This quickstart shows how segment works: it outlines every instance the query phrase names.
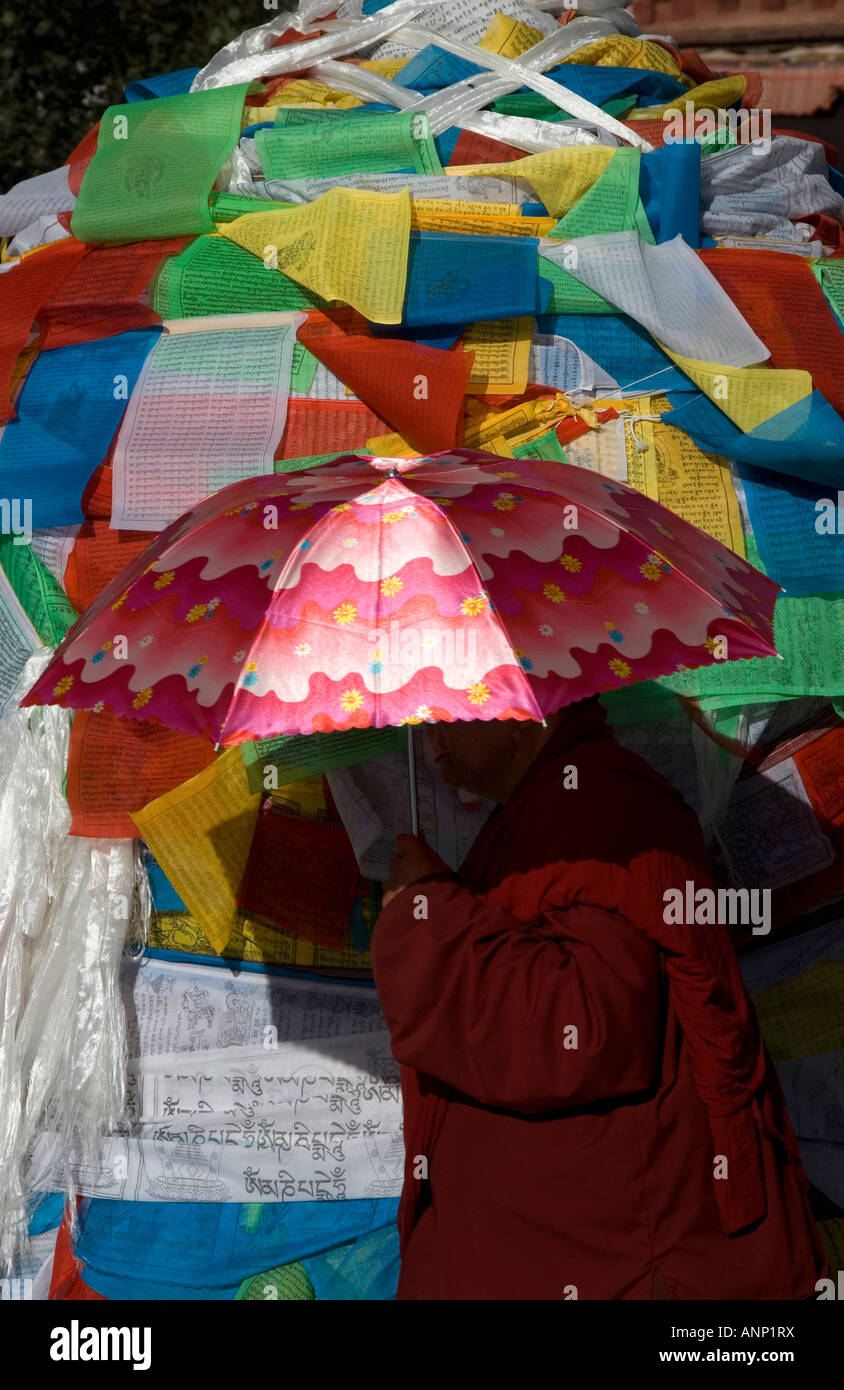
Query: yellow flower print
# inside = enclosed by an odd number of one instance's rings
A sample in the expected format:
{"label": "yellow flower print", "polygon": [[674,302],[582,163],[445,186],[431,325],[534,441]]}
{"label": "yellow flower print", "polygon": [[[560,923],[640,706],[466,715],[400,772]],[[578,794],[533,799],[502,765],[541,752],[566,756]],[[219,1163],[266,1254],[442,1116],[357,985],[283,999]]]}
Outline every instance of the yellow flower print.
{"label": "yellow flower print", "polygon": [[394,512],[385,513],[382,519],[385,524],[393,524],[401,521],[405,519],[405,514],[401,511],[392,511]]}
{"label": "yellow flower print", "polygon": [[244,670],[247,672],[249,672],[257,670],[257,664],[255,661],[246,663]]}
{"label": "yellow flower print", "polygon": [[308,509],[312,506],[312,502],[296,502],[291,504],[290,509],[292,511],[298,511]]}
{"label": "yellow flower print", "polygon": [[517,473],[513,471],[502,471],[500,472],[496,472],[495,476],[500,479],[515,478],[519,477]]}
{"label": "yellow flower print", "polygon": [[193,606],[187,615],[186,621],[191,622],[195,622],[205,615],[207,611],[207,605],[203,604],[198,604]]}
{"label": "yellow flower print", "polygon": [[380,593],[384,596],[390,597],[399,593],[403,588],[403,581],[397,576],[392,576],[382,580],[380,586]]}
{"label": "yellow flower print", "polygon": [[722,642],[715,638],[709,637],[703,643],[706,650],[711,654],[721,650]]}
{"label": "yellow flower print", "polygon": [[152,697],[152,688],[146,688],[137,693],[132,703],[134,709],[139,709],[148,704]]}
{"label": "yellow flower print", "polygon": [[461,611],[464,615],[471,616],[476,616],[483,612],[487,606],[487,599],[482,595],[474,595],[463,599],[461,603]]}
{"label": "yellow flower print", "polygon": [[502,492],[493,500],[493,506],[497,509],[503,511],[513,510],[515,507],[515,500],[513,494],[508,492]]}
{"label": "yellow flower print", "polygon": [[342,626],[353,622],[357,616],[357,609],[355,603],[351,601],[344,601],[335,608],[332,615],[335,623]]}
{"label": "yellow flower print", "polygon": [[161,574],[155,581],[153,587],[156,589],[162,589],[168,587],[172,582],[175,576],[175,571],[169,571]]}
{"label": "yellow flower print", "polygon": [[476,682],[469,687],[466,692],[467,697],[470,703],[475,706],[480,706],[487,702],[490,697],[491,693],[487,685],[483,682]]}
{"label": "yellow flower print", "polygon": [[567,570],[571,573],[578,573],[582,568],[582,562],[575,556],[563,554],[560,558],[559,563]]}
{"label": "yellow flower print", "polygon": [[343,692],[340,703],[344,712],[349,713],[357,711],[363,704],[363,694],[357,689],[351,689]]}
{"label": "yellow flower print", "polygon": [[631,669],[628,663],[619,657],[610,659],[608,664],[611,671],[620,678],[625,679],[629,677],[631,673]]}
{"label": "yellow flower print", "polygon": [[113,610],[119,609],[126,601],[129,595],[129,589],[126,589],[120,596],[111,606]]}
{"label": "yellow flower print", "polygon": [[330,509],[332,513],[342,513],[351,510],[351,505],[348,503],[340,503]]}
{"label": "yellow flower print", "polygon": [[658,581],[661,575],[661,570],[659,564],[653,561],[646,561],[640,567],[640,573],[647,579],[653,581]]}
{"label": "yellow flower print", "polygon": [[68,675],[61,678],[57,683],[53,691],[54,696],[60,697],[67,693],[74,683],[74,676]]}
{"label": "yellow flower print", "polygon": [[548,582],[543,585],[542,593],[545,597],[554,603],[558,603],[564,601],[566,596],[559,586],[552,582]]}

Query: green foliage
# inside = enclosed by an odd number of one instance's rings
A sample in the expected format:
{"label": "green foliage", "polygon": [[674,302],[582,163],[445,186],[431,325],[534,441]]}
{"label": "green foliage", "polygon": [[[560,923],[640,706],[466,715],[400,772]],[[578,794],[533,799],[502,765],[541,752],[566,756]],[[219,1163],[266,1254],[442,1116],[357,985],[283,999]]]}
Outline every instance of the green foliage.
{"label": "green foliage", "polygon": [[0,69],[3,97],[0,107],[0,148],[3,160],[0,187],[7,189],[19,180],[62,164],[108,106],[123,101],[126,83],[163,72],[204,65],[215,52],[245,29],[271,21],[280,11],[265,8],[260,0],[215,0],[192,4],[153,0],[56,0],[45,8],[8,4],[0,10]]}

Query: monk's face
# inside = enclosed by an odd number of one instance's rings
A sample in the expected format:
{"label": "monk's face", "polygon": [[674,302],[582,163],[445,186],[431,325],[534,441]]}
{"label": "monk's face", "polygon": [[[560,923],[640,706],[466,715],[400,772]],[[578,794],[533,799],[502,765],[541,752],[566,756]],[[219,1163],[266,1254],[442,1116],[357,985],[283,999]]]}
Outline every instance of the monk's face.
{"label": "monk's face", "polygon": [[521,761],[522,745],[536,727],[532,722],[490,720],[430,724],[424,726],[432,757],[443,780],[449,785],[465,789],[481,796],[493,796],[500,783],[503,769],[511,768],[516,760]]}

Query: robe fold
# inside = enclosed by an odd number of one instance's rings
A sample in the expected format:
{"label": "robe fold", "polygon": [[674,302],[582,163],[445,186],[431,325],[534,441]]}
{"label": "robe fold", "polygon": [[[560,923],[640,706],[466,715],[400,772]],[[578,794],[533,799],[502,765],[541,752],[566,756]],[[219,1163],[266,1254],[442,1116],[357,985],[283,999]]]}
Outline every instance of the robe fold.
{"label": "robe fold", "polygon": [[762,1042],[726,926],[665,923],[665,890],[713,887],[699,824],[678,793],[643,761],[615,743],[597,702],[572,707],[505,805],[492,812],[458,874],[435,874],[400,892],[380,915],[371,940],[375,979],[402,1075],[406,1163],[399,1222],[402,1257],[399,1299],[796,1299],[810,1297],[826,1266],[807,1200],[808,1185],[773,1066]]}

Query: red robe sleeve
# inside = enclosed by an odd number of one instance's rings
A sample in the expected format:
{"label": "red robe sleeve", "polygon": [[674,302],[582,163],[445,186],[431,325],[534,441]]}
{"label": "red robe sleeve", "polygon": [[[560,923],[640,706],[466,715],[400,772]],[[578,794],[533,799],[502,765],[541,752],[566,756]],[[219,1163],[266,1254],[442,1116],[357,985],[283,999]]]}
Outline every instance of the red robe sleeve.
{"label": "red robe sleeve", "polygon": [[[587,906],[548,910],[541,920],[525,923],[469,891],[451,877],[439,876],[416,883],[396,896],[378,918],[372,941],[373,968],[396,1059],[486,1105],[526,1113],[598,1103],[647,1089],[656,1077],[660,1052],[661,970],[657,948],[643,933],[617,914]],[[413,911],[421,893],[427,900],[427,920],[418,920]]]}

